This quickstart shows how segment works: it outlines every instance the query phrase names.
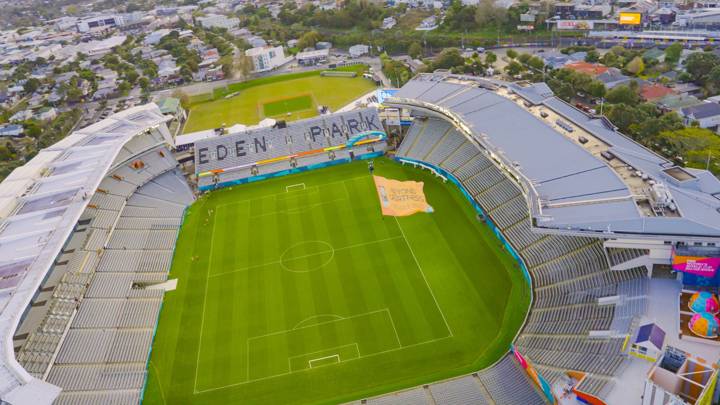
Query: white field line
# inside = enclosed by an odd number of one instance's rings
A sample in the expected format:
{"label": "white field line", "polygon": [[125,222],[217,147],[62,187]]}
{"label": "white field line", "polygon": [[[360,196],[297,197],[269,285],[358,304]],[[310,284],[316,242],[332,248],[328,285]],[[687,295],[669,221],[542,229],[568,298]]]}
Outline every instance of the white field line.
{"label": "white field line", "polygon": [[437,300],[431,287],[430,286],[422,268],[416,256],[412,247],[406,237],[403,229],[401,226],[396,216],[394,218],[404,240],[421,274],[432,297],[434,301],[436,306],[442,317],[450,337],[454,336],[452,331],[444,314]]}
{"label": "white field line", "polygon": [[[303,369],[292,372],[288,372],[239,382],[217,387],[197,391],[196,394],[199,394],[221,390],[265,380],[286,376],[291,374],[309,371],[311,369]],[[452,338],[452,336],[446,336],[444,337],[431,339],[426,341],[420,342],[382,351],[359,356],[359,357],[343,361],[343,363],[386,354],[410,348],[433,343]]]}
{"label": "white field line", "polygon": [[[386,354],[418,346],[429,344],[448,339],[454,337],[453,333],[416,256],[396,216],[394,217],[401,235],[342,247],[334,250],[344,250],[376,243],[381,243],[392,240],[403,238],[422,276],[449,333],[447,336],[407,345],[402,345],[393,317],[388,308],[364,313],[347,317],[343,319],[349,319],[379,312],[387,312],[393,327],[398,347],[364,355],[360,353],[359,346],[355,342],[358,357],[340,361],[340,363]],[[307,372],[313,368],[307,368],[291,372],[290,359],[288,359],[288,372],[254,379],[250,379],[250,363],[249,359],[250,345],[250,340],[283,333],[298,329],[292,329],[287,331],[275,332],[246,339],[247,361],[247,373],[245,381],[197,391],[197,378],[199,363],[200,347],[198,353],[195,381],[194,393],[199,394],[221,390],[255,382],[267,380],[301,372]],[[208,271],[208,278],[220,276],[281,263],[281,261],[274,261],[235,270],[210,276]],[[262,197],[236,201],[216,206],[215,208],[263,199],[272,196],[280,196],[287,195],[287,191],[283,193],[269,194]],[[333,182],[325,183],[320,186],[342,183],[349,200],[350,195],[346,182],[358,179],[367,179],[369,176],[364,175]],[[205,306],[208,284],[206,279],[205,294],[203,305],[203,316],[201,324],[201,339],[204,322]],[[335,322],[341,319],[337,319],[297,328],[300,329]],[[319,252],[313,254],[296,257],[290,260],[308,257],[328,252]],[[215,232],[213,222],[213,236],[211,240],[211,258]],[[320,185],[305,188],[305,191],[319,189]],[[328,351],[334,348],[329,348],[318,352]]]}
{"label": "white field line", "polygon": [[310,325],[300,327],[296,329],[288,329],[251,337],[248,338],[248,341],[262,338],[283,334],[294,331],[322,325],[334,323],[339,321],[351,319],[358,318],[377,313],[386,312],[388,311],[387,307],[379,310],[369,311],[364,313],[352,315],[341,319],[335,319],[321,322]]}
{"label": "white field line", "polygon": [[[365,242],[355,244],[331,250],[326,250],[304,255],[294,257],[289,259],[285,259],[284,261],[290,261],[302,259],[322,254],[329,253],[333,251],[336,252],[351,249],[378,243],[382,243],[402,238],[400,235],[391,237]],[[213,278],[244,271],[281,264],[284,260],[278,260],[276,261],[268,262],[237,269],[231,271],[215,274],[209,277]]]}
{"label": "white field line", "polygon": [[[306,188],[305,183],[297,183],[299,184],[294,184],[286,186],[286,192],[289,192],[294,191],[293,188],[297,187],[298,189],[298,191],[305,190]],[[302,188],[299,187],[302,186]]]}
{"label": "white field line", "polygon": [[322,353],[327,352],[331,350],[339,350],[348,347],[355,347],[355,350],[358,356],[360,356],[359,345],[355,342],[339,346],[332,347],[325,349],[315,351],[293,356],[288,357],[289,360],[308,356]]}
{"label": "white field line", "polygon": [[[255,201],[262,200],[271,197],[286,196],[293,195],[286,192],[277,192],[279,193],[265,194],[263,196],[245,199],[235,200],[231,202],[226,203],[217,205],[216,208],[223,206],[233,205]],[[343,184],[349,181],[353,181],[359,179],[369,179],[368,175],[364,175],[360,176],[351,177],[346,179],[325,183],[318,185],[306,187],[305,191],[315,190],[319,190],[320,187],[343,183]]]}
{"label": "white field line", "polygon": [[299,207],[262,213],[263,214],[253,215],[249,216],[249,219],[255,219],[270,216],[282,214],[294,214],[303,213],[307,211],[321,206],[328,205],[338,202],[344,201],[348,201],[348,198],[336,198],[338,199],[327,200],[320,202],[306,205]]}
{"label": "white field line", "polygon": [[194,383],[193,389],[195,393],[199,392],[197,389],[197,381],[199,373],[200,357],[202,344],[202,340],[204,328],[204,323],[208,286],[210,281],[209,276],[210,270],[212,267],[212,261],[215,236],[215,229],[216,221],[219,216],[221,206],[217,206],[213,214],[213,222],[210,247],[208,261],[208,265],[204,289],[204,296],[202,309],[200,333],[198,341],[198,345]]}
{"label": "white field line", "polygon": [[316,359],[308,360],[308,362],[309,368],[313,368],[313,362],[315,362],[323,360],[332,358],[336,358],[337,360],[338,361],[334,363],[336,364],[341,362],[339,354],[336,354],[332,355],[318,358]]}

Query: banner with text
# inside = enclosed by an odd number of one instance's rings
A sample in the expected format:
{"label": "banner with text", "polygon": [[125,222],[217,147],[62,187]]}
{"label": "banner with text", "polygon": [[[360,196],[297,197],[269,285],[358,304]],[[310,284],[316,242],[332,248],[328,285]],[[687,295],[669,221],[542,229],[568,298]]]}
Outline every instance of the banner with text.
{"label": "banner with text", "polygon": [[401,181],[389,179],[379,176],[373,176],[373,177],[381,204],[382,214],[388,216],[408,216],[420,212],[432,212],[432,208],[427,202],[423,190],[424,183],[412,181]]}
{"label": "banner with text", "polygon": [[714,277],[720,264],[720,258],[716,257],[684,256],[673,253],[672,264],[673,270],[710,278]]}

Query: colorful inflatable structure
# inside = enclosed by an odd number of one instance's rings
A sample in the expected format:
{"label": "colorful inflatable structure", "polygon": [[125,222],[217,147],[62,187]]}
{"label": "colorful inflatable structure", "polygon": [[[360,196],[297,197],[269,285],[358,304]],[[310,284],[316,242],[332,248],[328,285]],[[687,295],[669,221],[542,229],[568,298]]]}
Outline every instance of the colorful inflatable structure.
{"label": "colorful inflatable structure", "polygon": [[701,291],[693,294],[689,301],[689,306],[691,310],[695,313],[704,313],[717,314],[720,309],[718,298],[715,294],[705,291]]}
{"label": "colorful inflatable structure", "polygon": [[705,313],[698,313],[693,315],[688,325],[691,331],[696,335],[703,338],[708,338],[712,339],[718,337],[718,329],[720,322],[716,316],[707,312]]}

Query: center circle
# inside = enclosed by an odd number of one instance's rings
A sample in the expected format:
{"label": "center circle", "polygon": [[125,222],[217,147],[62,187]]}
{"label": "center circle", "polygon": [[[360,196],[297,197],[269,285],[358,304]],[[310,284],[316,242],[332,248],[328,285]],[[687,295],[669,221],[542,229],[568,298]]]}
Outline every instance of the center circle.
{"label": "center circle", "polygon": [[334,257],[335,252],[333,246],[328,242],[316,240],[317,241],[306,241],[295,244],[286,249],[281,256],[280,261],[281,266],[286,270],[291,272],[302,273],[314,271],[320,269],[330,263]]}

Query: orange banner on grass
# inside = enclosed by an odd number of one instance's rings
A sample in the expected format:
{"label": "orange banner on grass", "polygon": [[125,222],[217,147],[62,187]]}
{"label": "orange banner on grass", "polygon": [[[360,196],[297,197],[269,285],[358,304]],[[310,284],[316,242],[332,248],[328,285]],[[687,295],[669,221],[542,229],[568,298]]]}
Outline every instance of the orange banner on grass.
{"label": "orange banner on grass", "polygon": [[373,176],[380,201],[383,215],[392,216],[408,216],[418,212],[432,212],[432,208],[427,202],[423,190],[424,183],[412,181],[401,181],[389,179],[379,176]]}

